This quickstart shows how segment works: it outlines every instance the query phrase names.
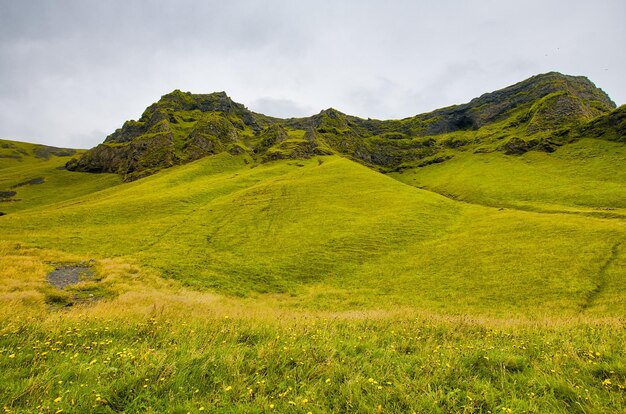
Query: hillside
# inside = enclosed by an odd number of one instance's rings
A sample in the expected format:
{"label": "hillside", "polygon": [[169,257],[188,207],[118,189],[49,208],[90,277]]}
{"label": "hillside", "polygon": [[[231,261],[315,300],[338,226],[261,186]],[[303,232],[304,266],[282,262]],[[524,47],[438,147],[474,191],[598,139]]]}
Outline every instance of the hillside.
{"label": "hillside", "polygon": [[[1,179],[4,240],[49,247],[84,256],[125,258],[192,287],[240,296],[283,294],[287,303],[306,308],[369,307],[379,295],[385,296],[385,306],[438,307],[448,313],[498,313],[502,311],[528,315],[556,312],[561,315],[606,305],[587,299],[613,282],[605,280],[623,253],[626,177],[620,166],[626,159],[621,108],[615,109],[608,96],[585,78],[548,73],[480,97],[468,103],[397,121],[363,120],[329,109],[309,118],[282,120],[251,112],[222,93],[197,95],[175,91],[149,107],[138,121],[128,121],[95,149],[77,152],[3,140]],[[392,151],[397,160],[390,164],[381,161]],[[119,174],[94,174],[76,170]]]}
{"label": "hillside", "polygon": [[222,94],[196,95],[175,91],[149,107],[138,121],[129,121],[94,149],[83,151],[0,140],[0,369],[0,401],[5,412],[265,412],[314,413],[499,412],[510,413],[621,412],[626,406],[626,358],[623,318],[626,313],[626,150],[623,107],[617,107],[587,79],[552,73],[538,76],[464,104],[401,120],[383,121],[355,118],[330,108],[312,117],[282,120],[254,113]]}
{"label": "hillside", "polygon": [[122,127],[107,137],[103,143],[67,164],[68,170],[121,173],[130,181],[165,168],[223,152],[234,154],[248,153],[254,160],[267,161],[279,159],[309,158],[318,155],[339,154],[386,171],[447,161],[458,151],[501,152],[519,154],[532,150],[551,152],[558,146],[578,139],[587,124],[598,117],[607,116],[612,120],[618,116],[609,115],[616,107],[606,94],[586,78],[569,76],[553,72],[536,76],[502,90],[486,94],[467,103],[400,120],[382,121],[348,116],[332,108],[307,118],[278,119],[251,112],[241,104],[233,102],[225,93],[201,94],[184,93],[178,90],[166,95],[146,109],[139,120],[126,122]]}
{"label": "hillside", "polygon": [[86,151],[4,140],[0,140],[0,215],[43,205],[51,204],[70,199],[104,189],[121,182],[120,176],[110,174],[103,174],[99,175],[80,173],[70,173],[65,168],[65,164],[77,155],[80,155]]}
{"label": "hillside", "polygon": [[[599,273],[618,271],[610,249],[621,255],[624,235],[623,198],[618,197],[621,188],[608,181],[602,186],[596,181],[589,181],[597,197],[605,197],[601,205],[613,210],[596,210],[594,205],[583,216],[568,214],[573,201],[563,194],[547,192],[543,198],[525,184],[518,192],[499,191],[507,205],[534,203],[539,212],[546,202],[555,210],[550,215],[461,203],[396,181],[344,158],[330,155],[309,160],[281,161],[257,165],[244,155],[221,154],[161,172],[155,176],[100,191],[93,174],[80,174],[84,186],[89,185],[93,191],[70,200],[4,216],[1,223],[5,241],[48,247],[89,258],[123,258],[130,263],[142,263],[165,277],[178,280],[189,286],[237,295],[281,294],[287,306],[328,309],[384,307],[400,305],[428,309],[434,307],[449,313],[493,314],[505,311],[520,315],[557,314],[576,314],[589,307],[588,296],[597,289]],[[536,168],[549,175],[560,174],[563,180],[582,182],[580,174],[599,166],[597,158],[584,169],[573,167],[569,179],[558,163],[535,162]],[[612,158],[606,157],[604,168],[614,169]],[[601,288],[608,290],[618,289],[606,280]],[[63,171],[63,177],[74,179],[73,172]],[[601,299],[591,305],[606,307]],[[375,299],[384,296],[383,304]]]}

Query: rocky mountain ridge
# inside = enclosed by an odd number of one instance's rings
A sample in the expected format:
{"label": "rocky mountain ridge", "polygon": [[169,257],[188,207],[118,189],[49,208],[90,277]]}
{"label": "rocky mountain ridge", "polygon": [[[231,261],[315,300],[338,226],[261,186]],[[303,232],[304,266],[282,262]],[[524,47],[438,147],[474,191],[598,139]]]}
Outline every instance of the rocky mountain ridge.
{"label": "rocky mountain ridge", "polygon": [[384,171],[389,171],[444,161],[453,157],[456,151],[490,152],[501,151],[513,155],[532,150],[551,152],[557,147],[587,135],[624,141],[624,107],[618,109],[606,94],[586,78],[552,72],[533,77],[503,89],[482,95],[465,104],[451,106],[400,120],[365,119],[344,114],[331,108],[309,117],[280,119],[253,112],[228,97],[226,93],[196,94],[175,90],[148,107],[137,121],[128,121],[105,139],[103,143],[67,163],[68,170],[96,172],[110,172],[124,174],[127,180],[133,180],[168,167],[226,151],[235,154],[246,154],[253,160],[263,162],[287,158],[309,158],[313,156],[337,153]]}

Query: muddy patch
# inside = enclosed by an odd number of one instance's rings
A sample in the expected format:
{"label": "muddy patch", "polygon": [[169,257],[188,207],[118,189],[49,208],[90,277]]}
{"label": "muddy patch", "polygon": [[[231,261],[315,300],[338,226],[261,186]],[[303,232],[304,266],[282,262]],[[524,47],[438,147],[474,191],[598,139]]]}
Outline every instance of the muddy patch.
{"label": "muddy patch", "polygon": [[77,284],[80,282],[93,280],[93,271],[89,266],[83,265],[65,265],[61,266],[56,266],[55,270],[54,270],[47,275],[47,281],[52,285],[59,289],[64,289],[68,286]]}
{"label": "muddy patch", "polygon": [[17,193],[14,191],[0,191],[0,199],[8,199],[16,195]]}
{"label": "muddy patch", "polygon": [[11,188],[16,188],[28,185],[36,185],[43,184],[45,181],[46,180],[42,177],[37,177],[30,180],[23,182],[17,184],[12,186]]}
{"label": "muddy patch", "polygon": [[45,297],[45,302],[53,308],[63,308],[70,307],[74,305],[85,305],[101,300],[110,299],[116,296],[116,292],[111,287],[110,283],[107,283],[102,276],[94,271],[95,259],[78,263],[47,263],[54,266],[54,270],[48,273],[46,277],[48,284],[43,290]]}

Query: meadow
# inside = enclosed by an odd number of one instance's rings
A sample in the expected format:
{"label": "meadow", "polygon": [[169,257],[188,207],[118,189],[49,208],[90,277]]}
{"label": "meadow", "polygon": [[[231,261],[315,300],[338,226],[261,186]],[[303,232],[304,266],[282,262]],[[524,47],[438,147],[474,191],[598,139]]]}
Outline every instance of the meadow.
{"label": "meadow", "polygon": [[[564,147],[552,154],[531,152],[518,157],[460,152],[447,162],[385,175],[337,155],[259,164],[245,155],[219,154],[124,184],[117,175],[63,171],[67,156],[0,158],[0,191],[16,191],[0,205],[0,302],[0,406],[7,412],[401,412],[626,412],[626,363],[624,318],[626,277],[625,176],[621,169],[626,153],[620,144],[589,139]],[[90,262],[95,277],[59,291],[45,280],[55,265]],[[13,147],[0,150],[0,155],[35,151],[27,144],[6,142]],[[43,183],[18,185],[40,177]]]}

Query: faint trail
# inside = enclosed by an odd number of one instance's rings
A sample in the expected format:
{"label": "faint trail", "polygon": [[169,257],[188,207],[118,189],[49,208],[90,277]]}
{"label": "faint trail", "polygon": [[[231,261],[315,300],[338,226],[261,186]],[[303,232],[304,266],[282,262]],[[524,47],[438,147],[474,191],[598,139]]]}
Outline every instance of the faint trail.
{"label": "faint trail", "polygon": [[[225,198],[237,193],[248,190],[258,184],[259,180],[254,180],[247,182],[248,185],[241,187],[238,186],[233,188],[227,187],[226,186],[224,192],[217,194],[212,198],[208,198],[198,203],[184,212],[178,214],[183,217],[172,222],[172,224],[164,228],[161,232],[154,236],[154,239],[147,243],[143,244],[140,248],[136,249],[133,253],[140,253],[144,252],[158,244],[164,241],[166,237],[178,229],[183,227],[194,218],[197,213],[204,209],[210,209],[213,204]],[[236,178],[236,174],[228,178],[225,180]]]}
{"label": "faint trail", "polygon": [[626,219],[626,215],[619,212],[615,212],[610,210],[586,211],[576,211],[557,209],[550,209],[539,207],[513,205],[505,203],[483,203],[476,201],[463,200],[456,195],[440,191],[424,186],[415,186],[395,180],[409,186],[425,191],[440,195],[450,200],[460,203],[498,209],[506,209],[532,213],[549,214],[567,214],[602,219]]}
{"label": "faint trail", "polygon": [[590,291],[585,301],[581,307],[581,312],[582,312],[589,308],[594,303],[597,298],[602,292],[606,285],[606,274],[607,270],[617,258],[619,252],[619,248],[623,241],[619,241],[612,247],[610,256],[608,259],[600,269],[598,273],[597,280],[597,284],[596,288]]}
{"label": "faint trail", "polygon": [[[186,212],[184,217],[180,220],[176,222],[172,225],[168,227],[154,238],[154,240],[144,245],[139,249],[134,252],[144,252],[159,243],[163,241],[164,238],[175,230],[182,227],[188,223],[195,214],[197,212],[207,205],[201,205],[197,207]],[[206,204],[210,204],[210,200],[209,202]]]}

